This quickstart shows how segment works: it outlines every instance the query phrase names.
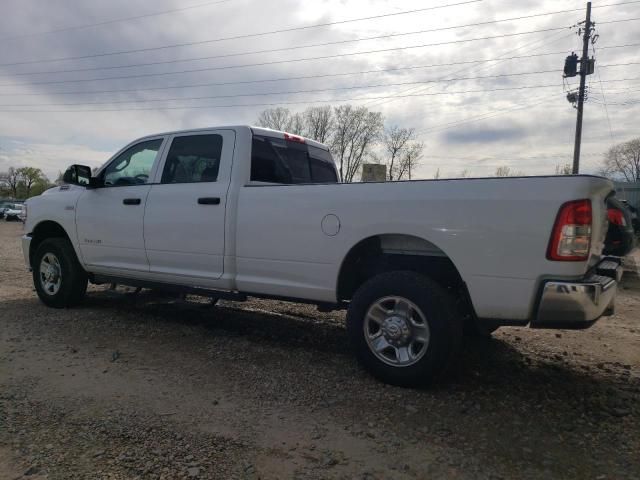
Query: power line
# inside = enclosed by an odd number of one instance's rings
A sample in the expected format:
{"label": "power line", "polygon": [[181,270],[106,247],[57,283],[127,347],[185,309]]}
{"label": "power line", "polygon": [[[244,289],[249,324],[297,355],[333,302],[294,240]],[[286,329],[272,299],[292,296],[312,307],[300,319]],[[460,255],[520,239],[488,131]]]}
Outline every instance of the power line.
{"label": "power line", "polygon": [[528,103],[524,105],[518,105],[514,107],[499,109],[470,117],[466,119],[434,125],[425,129],[422,129],[415,132],[418,136],[437,132],[449,129],[463,124],[470,123],[494,117],[515,111],[537,106],[545,102],[555,96],[555,95],[549,95],[538,97],[536,101]]}
{"label": "power line", "polygon": [[[549,41],[543,41],[547,39],[530,41],[513,49],[507,50],[497,57],[497,61],[490,65],[477,65],[465,66],[454,71],[448,74],[456,74],[478,69],[478,68],[483,69],[493,68],[496,66],[509,60],[508,55],[513,53],[526,47],[544,42],[544,43],[538,47],[559,41],[554,37],[558,37],[558,33],[551,36],[555,40]],[[372,102],[364,104],[371,107],[377,107],[397,101],[394,99]],[[432,87],[414,87],[404,90],[398,93],[407,93],[425,91]],[[445,78],[446,74],[441,78]]]}
{"label": "power line", "polygon": [[[515,17],[451,26],[407,32],[396,33],[351,39],[295,46],[289,46],[281,48],[252,51],[210,56],[204,56],[181,59],[141,63],[134,63],[123,65],[93,67],[72,69],[25,72],[14,73],[13,76],[66,73],[114,69],[139,67],[188,62],[249,55],[293,50],[335,45],[358,42],[412,35],[479,26],[519,20],[576,11],[578,9],[569,9]],[[628,21],[631,19],[625,19],[622,21]]]}
{"label": "power line", "polygon": [[[523,76],[530,75],[552,73],[557,73],[556,69],[546,70],[520,72],[480,76],[448,78],[430,79],[419,81],[415,81],[348,86],[314,89],[286,91],[247,93],[220,95],[189,97],[182,97],[151,99],[126,100],[106,101],[74,102],[47,104],[0,104],[1,107],[56,106],[97,105],[106,105],[136,103],[144,103],[170,101],[211,99],[280,95],[328,92],[332,91],[365,89],[385,87],[403,86],[410,85],[422,85],[432,83],[447,83],[459,81],[479,80]],[[608,67],[611,65],[603,65],[599,68]]]}
{"label": "power line", "polygon": [[[379,15],[296,27],[292,27],[269,31],[244,34],[192,42],[187,42],[156,47],[109,52],[79,56],[37,60],[0,64],[0,66],[9,66],[83,59],[101,56],[108,56],[132,53],[139,53],[165,49],[199,45],[224,41],[242,39],[276,34],[335,25],[408,14],[463,5],[479,2],[483,0],[469,0],[460,3],[450,4]],[[210,2],[157,13],[119,19],[76,27],[69,27],[52,31],[35,33],[12,37],[5,37],[4,39],[59,32],[71,29],[85,28],[150,16],[161,15],[178,11],[201,7],[206,5],[225,2],[231,0],[223,0],[218,2]],[[497,23],[503,21],[531,18],[555,14],[575,12],[581,9],[566,9],[553,12],[548,12],[494,21],[481,22],[475,25]],[[615,7],[640,3],[640,0],[601,5],[593,8]],[[462,28],[462,26],[457,26],[430,30],[434,31],[445,30],[452,28]]]}
{"label": "power line", "polygon": [[[537,41],[529,42],[521,46],[504,53],[504,55],[511,53],[531,45],[542,42],[538,39]],[[371,102],[371,106],[378,106],[390,103],[395,101],[395,99],[390,99],[388,100],[375,102]],[[414,91],[423,91],[431,87],[413,87],[403,91],[402,93]],[[495,64],[486,66],[485,68],[491,68],[509,59],[507,58],[497,62]],[[455,73],[469,70],[477,68],[472,66],[473,67],[458,69]],[[555,43],[559,39],[555,39],[551,42],[546,42],[542,44]],[[616,6],[623,5],[619,4],[617,5],[603,5],[600,7]],[[575,9],[572,11],[580,11],[583,9]],[[628,21],[628,19],[624,19],[623,21]]]}
{"label": "power line", "polygon": [[[296,46],[290,46],[272,49],[257,50],[225,54],[159,61],[121,65],[93,67],[70,69],[12,73],[12,77],[21,76],[86,72],[90,71],[107,70],[163,65],[215,59],[228,58],[251,55],[287,51],[359,42],[387,38],[419,34],[437,31],[494,23],[511,20],[552,14],[548,13],[493,21],[427,30],[399,33],[320,43]],[[537,33],[544,33],[556,30],[563,30],[569,26],[554,28],[484,37],[480,37],[476,39],[459,40],[446,42],[439,42],[406,48],[418,48],[430,46],[437,46],[483,40]],[[640,18],[633,18],[629,19],[621,19],[602,23],[616,23],[640,20]],[[383,52],[387,50],[379,50]]]}
{"label": "power line", "polygon": [[[117,93],[130,93],[159,90],[175,89],[262,83],[296,80],[325,78],[375,73],[381,73],[439,67],[463,65],[522,59],[563,54],[565,51],[555,51],[536,54],[532,54],[508,57],[497,57],[485,59],[477,59],[464,61],[410,66],[349,72],[273,78],[252,80],[238,80],[222,82],[213,82],[190,84],[184,84],[172,86],[147,87],[143,88],[78,91],[20,93],[12,92],[6,93],[0,92],[0,96],[34,96],[67,95]],[[97,79],[66,80],[51,82],[34,82],[29,85],[34,85],[57,83],[67,83],[86,82],[113,79],[124,79],[168,75],[199,72],[219,69],[221,67],[208,67],[208,68],[167,72],[103,78]],[[599,47],[603,49],[613,49],[640,46],[640,43]],[[5,84],[0,86],[20,86],[12,84]],[[612,64],[606,66],[618,66],[618,64]],[[631,63],[619,65],[630,65]]]}
{"label": "power line", "polygon": [[[326,78],[345,76],[350,76],[374,73],[382,73],[438,67],[442,66],[463,65],[490,62],[503,59],[498,57],[486,59],[463,61],[450,63],[438,64],[414,65],[410,66],[347,72],[272,78],[252,80],[239,80],[220,82],[213,82],[152,87],[145,87],[145,88],[78,91],[49,92],[19,93],[4,93],[0,92],[0,96],[38,96],[61,95],[73,95],[86,94],[91,95],[109,93],[129,93],[150,91],[201,87],[224,86],[275,82],[295,80]],[[557,51],[540,54],[517,56],[511,57],[503,60],[530,58],[538,56],[558,55],[564,53],[564,51]],[[192,70],[177,72],[168,72],[171,73],[190,73]],[[203,70],[197,69],[198,72]]]}
{"label": "power line", "polygon": [[[267,106],[293,105],[355,101],[364,101],[394,97],[403,98],[429,96],[495,92],[520,90],[538,88],[558,88],[559,84],[552,84],[529,85],[491,89],[439,92],[434,92],[414,94],[380,96],[376,97],[362,97],[335,99],[311,100],[270,102],[220,105],[169,106],[160,107],[163,110],[180,110],[225,108]],[[95,112],[139,111],[154,110],[158,110],[159,107],[144,107],[142,108],[90,109],[70,110],[22,110],[0,109],[2,112],[25,113],[72,113]],[[603,82],[612,82],[621,81],[640,80],[640,77],[632,78],[609,80],[603,80]]]}
{"label": "power line", "polygon": [[31,64],[56,62],[68,60],[74,60],[117,55],[132,53],[139,53],[188,46],[192,46],[207,43],[212,43],[221,41],[242,39],[316,28],[363,21],[429,11],[446,8],[466,5],[483,1],[484,0],[466,0],[457,3],[428,7],[365,17],[301,26],[255,33],[243,34],[197,42],[191,42],[153,47],[91,54],[86,55],[24,61],[0,64],[0,66],[10,66]]}
{"label": "power line", "polygon": [[[347,86],[326,88],[289,91],[248,93],[194,97],[181,97],[158,99],[126,100],[112,101],[81,102],[49,104],[40,104],[37,106],[61,106],[84,105],[101,105],[131,103],[138,103],[185,100],[200,100],[205,99],[228,98],[277,95],[327,92],[331,91],[365,89],[394,86],[417,85],[419,84],[488,79],[549,73],[556,73],[557,69],[547,70],[501,74],[484,76],[464,77],[445,79],[433,79],[429,80],[365,85]],[[0,107],[23,107],[34,106],[34,104],[5,104]]]}
{"label": "power line", "polygon": [[[180,74],[187,73],[195,73],[207,71],[268,65],[320,59],[324,59],[328,57],[314,57],[308,58],[238,65],[209,67],[197,69],[192,69],[169,72],[164,72],[100,78],[71,80],[65,80],[46,82],[30,82],[29,85],[41,85],[75,83],[98,81],[116,79],[126,79]],[[354,72],[334,74],[326,74],[292,77],[285,77],[277,79],[255,80],[244,81],[222,82],[207,84],[199,84],[194,86],[211,86],[236,84],[257,83],[272,81],[278,81],[328,77],[333,76],[351,75],[361,73],[375,73],[409,69],[459,65],[487,62],[497,60],[498,59],[474,60],[435,64],[388,69],[371,70],[359,72]],[[511,57],[510,59],[530,58],[536,56],[558,55],[565,52],[556,51],[543,54],[519,56]],[[128,90],[113,90],[109,91],[94,91],[89,93],[106,93],[123,92]],[[19,86],[22,84],[0,84],[0,87],[6,87]],[[182,85],[177,87],[154,87],[157,88],[182,88]],[[0,93],[0,95],[15,95],[14,93],[4,94]],[[640,46],[640,43],[628,46]]]}
{"label": "power line", "polygon": [[[118,76],[102,77],[86,79],[76,79],[56,80],[37,82],[29,82],[29,85],[45,85],[75,83],[81,83],[97,81],[148,77],[207,71],[215,71],[249,67],[291,63],[320,60],[387,52],[429,47],[434,46],[454,44],[508,37],[558,30],[561,30],[567,27],[555,27],[557,28],[546,29],[484,37],[478,37],[471,39],[465,39],[443,42],[407,46],[364,51],[343,53],[313,57],[307,57],[292,59],[244,64],[216,66],[196,69],[189,69],[171,72],[165,72]],[[22,85],[13,83],[14,84],[0,84],[0,87],[12,87]],[[640,44],[624,45],[627,46],[635,46]]]}
{"label": "power line", "polygon": [[[343,57],[377,53],[382,53],[394,51],[447,45],[488,40],[525,35],[536,33],[564,30],[570,27],[566,26],[564,27],[558,27],[536,30],[489,36],[430,43],[400,47],[397,47],[359,52],[351,52],[318,57],[312,59],[322,59]],[[219,58],[223,58],[267,52],[267,51],[256,51],[233,54],[226,54],[200,58],[203,59],[208,58],[212,59]],[[132,67],[173,63],[180,62],[177,60],[154,62],[148,64],[132,65],[124,66],[127,68]],[[39,74],[65,73],[77,71],[75,70],[69,70],[65,71],[61,70],[60,71],[42,72],[35,72]],[[289,50],[288,48],[281,48],[268,51],[279,51]],[[293,60],[288,60],[288,62],[302,61],[310,59],[295,59]],[[114,67],[106,67],[98,69],[124,68],[120,66]],[[30,84],[42,84],[46,82],[34,82]],[[0,86],[10,86],[5,83]],[[20,73],[17,75],[23,75],[26,73]],[[82,80],[71,80],[74,82]],[[45,83],[56,83],[54,81]],[[226,67],[220,67],[221,69]]]}
{"label": "power line", "polygon": [[170,13],[174,13],[228,2],[233,0],[218,0],[216,1],[208,2],[189,6],[145,14],[103,21],[90,24],[80,25],[58,28],[53,30],[29,33],[18,35],[4,37],[0,37],[0,40],[3,41],[21,38],[58,33],[69,31],[78,30],[107,25],[117,23],[165,15]]}
{"label": "power line", "polygon": [[[163,110],[185,109],[221,108],[242,107],[267,106],[290,105],[352,101],[356,101],[378,99],[395,97],[395,94],[390,96],[368,97],[362,97],[339,99],[313,100],[293,101],[260,103],[219,105],[208,105],[180,106],[162,107]],[[459,94],[497,92],[518,90],[530,88],[548,88],[552,87],[556,88],[560,85],[554,84],[545,84],[516,87],[508,87],[493,89],[487,89],[445,92],[434,92],[415,94],[402,95],[399,97],[408,97],[429,96]],[[38,113],[65,113],[96,112],[123,111],[156,110],[160,107],[142,107],[144,108],[107,109],[93,110],[89,109],[75,110],[14,110],[0,109],[1,112]]]}

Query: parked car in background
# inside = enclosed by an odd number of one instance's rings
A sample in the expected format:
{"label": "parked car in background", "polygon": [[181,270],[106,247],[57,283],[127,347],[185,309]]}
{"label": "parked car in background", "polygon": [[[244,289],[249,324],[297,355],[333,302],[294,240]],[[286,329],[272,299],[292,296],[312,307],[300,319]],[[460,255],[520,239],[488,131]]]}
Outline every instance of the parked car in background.
{"label": "parked car in background", "polygon": [[25,206],[22,204],[12,204],[4,210],[4,215],[5,221],[24,221]]}
{"label": "parked car in background", "polygon": [[609,222],[609,226],[605,242],[604,254],[622,257],[628,254],[635,248],[636,242],[636,237],[632,221],[632,213],[627,204],[613,196],[607,200],[607,215]]}
{"label": "parked car in background", "polygon": [[1,202],[0,203],[0,219],[3,218],[4,218],[4,214],[7,209],[14,206],[14,203],[10,203],[5,201]]}
{"label": "parked car in background", "polygon": [[615,194],[610,180],[589,175],[436,180],[340,184],[331,154],[325,145],[288,133],[244,125],[157,134],[133,141],[93,174],[88,166],[74,165],[64,175],[66,184],[29,199],[22,250],[39,298],[47,305],[60,308],[76,305],[86,293],[88,281],[165,289],[242,301],[249,296],[278,298],[315,304],[321,309],[347,308],[347,331],[358,359],[369,371],[386,382],[407,386],[425,383],[445,373],[451,361],[458,357],[463,328],[487,333],[503,325],[529,325],[536,328],[587,328],[602,316],[611,314],[622,271],[619,258],[602,255],[608,228],[607,200]]}

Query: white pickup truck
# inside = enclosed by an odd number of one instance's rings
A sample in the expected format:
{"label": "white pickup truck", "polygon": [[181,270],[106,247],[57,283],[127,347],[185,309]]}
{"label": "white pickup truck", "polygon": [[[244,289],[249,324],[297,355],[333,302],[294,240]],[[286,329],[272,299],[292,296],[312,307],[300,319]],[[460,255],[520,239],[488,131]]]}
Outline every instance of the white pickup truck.
{"label": "white pickup truck", "polygon": [[39,298],[51,307],[69,307],[81,301],[89,281],[164,289],[241,300],[249,296],[284,299],[317,304],[321,308],[347,308],[347,330],[358,358],[368,370],[386,382],[403,385],[423,384],[443,374],[457,355],[463,328],[487,333],[505,324],[543,328],[585,328],[612,310],[621,271],[619,260],[601,255],[608,226],[606,201],[614,192],[610,181],[591,176],[461,179],[348,184],[338,184],[335,165],[327,147],[314,141],[282,132],[246,126],[232,126],[158,134],[142,138],[124,147],[92,175],[91,168],[75,164],[65,172],[66,183],[28,201],[23,249]]}

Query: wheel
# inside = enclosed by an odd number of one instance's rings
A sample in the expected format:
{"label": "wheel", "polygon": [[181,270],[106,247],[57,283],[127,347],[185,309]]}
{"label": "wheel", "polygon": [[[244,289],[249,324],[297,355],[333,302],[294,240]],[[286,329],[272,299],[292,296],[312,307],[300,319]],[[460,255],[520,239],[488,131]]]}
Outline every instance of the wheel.
{"label": "wheel", "polygon": [[426,385],[443,376],[457,357],[462,337],[462,318],[458,313],[455,303],[440,285],[425,276],[407,271],[398,271],[380,274],[365,282],[356,292],[351,301],[347,315],[347,327],[350,340],[359,361],[369,372],[384,382],[400,386],[411,387]]}
{"label": "wheel", "polygon": [[41,301],[50,307],[61,308],[73,306],[79,303],[84,296],[87,288],[88,279],[86,273],[78,261],[74,249],[68,240],[63,238],[52,238],[43,241],[38,247],[33,259],[33,281],[38,295]]}

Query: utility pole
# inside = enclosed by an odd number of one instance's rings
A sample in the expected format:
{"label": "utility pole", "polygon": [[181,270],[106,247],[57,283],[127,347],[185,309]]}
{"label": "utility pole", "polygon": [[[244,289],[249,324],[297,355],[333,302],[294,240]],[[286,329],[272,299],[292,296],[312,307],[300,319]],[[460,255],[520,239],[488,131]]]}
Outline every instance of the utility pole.
{"label": "utility pole", "polygon": [[587,2],[586,17],[584,25],[583,42],[583,47],[582,56],[580,60],[580,81],[579,92],[577,102],[577,115],[575,135],[574,152],[572,174],[579,174],[579,168],[582,130],[586,77],[589,73],[591,65],[588,56],[588,49],[592,31],[591,12],[591,2]]}

